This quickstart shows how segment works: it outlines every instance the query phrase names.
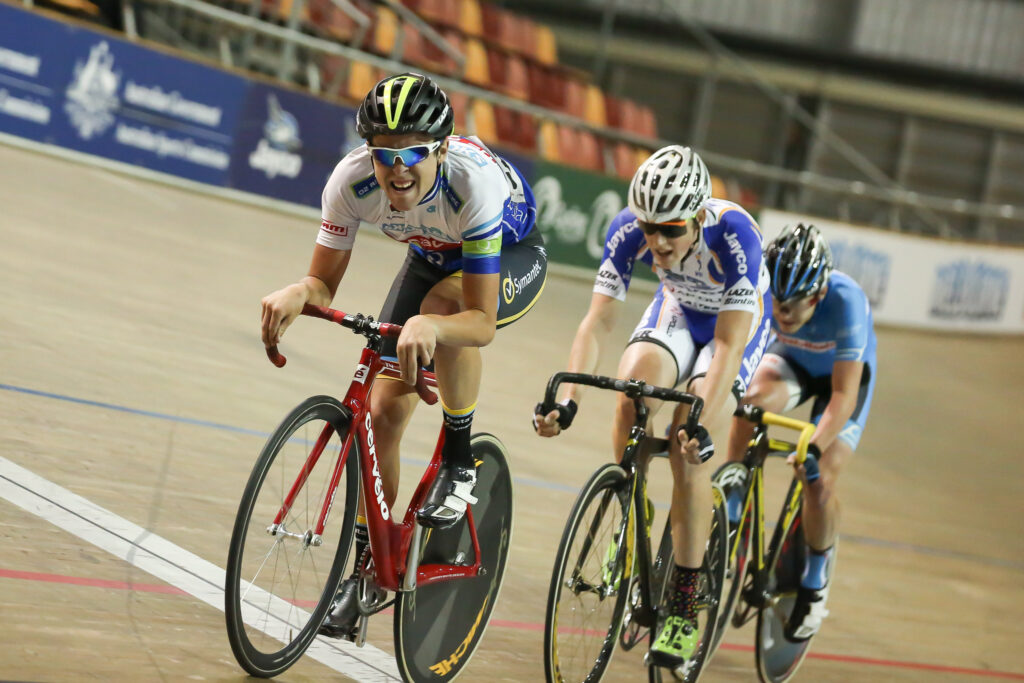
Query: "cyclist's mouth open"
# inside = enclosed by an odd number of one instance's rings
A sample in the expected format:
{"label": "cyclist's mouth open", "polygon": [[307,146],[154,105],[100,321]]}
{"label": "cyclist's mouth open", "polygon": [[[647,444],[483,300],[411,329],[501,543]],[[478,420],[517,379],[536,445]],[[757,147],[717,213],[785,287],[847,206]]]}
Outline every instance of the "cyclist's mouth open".
{"label": "cyclist's mouth open", "polygon": [[416,184],[415,180],[410,179],[408,180],[394,180],[390,182],[391,188],[397,193],[403,195],[413,190]]}

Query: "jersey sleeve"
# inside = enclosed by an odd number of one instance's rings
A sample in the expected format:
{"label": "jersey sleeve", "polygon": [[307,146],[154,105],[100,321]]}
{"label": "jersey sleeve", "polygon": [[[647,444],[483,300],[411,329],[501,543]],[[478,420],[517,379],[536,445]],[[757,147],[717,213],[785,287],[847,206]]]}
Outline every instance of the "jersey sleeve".
{"label": "jersey sleeve", "polygon": [[508,196],[507,187],[496,166],[490,165],[485,168],[496,176],[491,182],[477,184],[473,188],[473,194],[459,210],[462,245],[463,270],[465,273],[488,274],[499,273],[505,203]]}
{"label": "jersey sleeve", "polygon": [[322,220],[316,243],[330,248],[342,250],[352,250],[360,221],[357,205],[357,200],[365,197],[372,193],[381,191],[372,172],[372,166],[368,166],[371,174],[359,173],[359,165],[350,153],[336,167],[329,178],[322,195]]}
{"label": "jersey sleeve", "polygon": [[722,229],[716,242],[712,247],[721,265],[724,278],[724,292],[720,311],[735,310],[750,312],[757,316],[760,310],[759,279],[762,261],[762,237],[758,228],[746,215],[738,211],[728,211],[721,218]]}
{"label": "jersey sleeve", "polygon": [[634,214],[626,208],[612,219],[606,234],[603,254],[593,289],[594,293],[599,293],[623,302],[630,284],[633,269],[638,259],[650,263],[652,258],[646,247],[646,241],[636,223]]}
{"label": "jersey sleeve", "polygon": [[869,303],[866,296],[859,287],[844,287],[839,291],[841,304],[838,308],[835,361],[864,361],[871,334],[869,315]]}

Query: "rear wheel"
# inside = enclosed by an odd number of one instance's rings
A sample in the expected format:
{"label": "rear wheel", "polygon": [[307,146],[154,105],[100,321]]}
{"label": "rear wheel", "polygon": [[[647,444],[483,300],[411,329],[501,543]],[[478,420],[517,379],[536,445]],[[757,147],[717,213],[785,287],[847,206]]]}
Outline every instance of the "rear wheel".
{"label": "rear wheel", "polygon": [[[769,683],[781,683],[790,679],[796,672],[809,651],[811,639],[800,642],[793,642],[785,638],[785,628],[796,601],[796,596],[806,559],[806,546],[803,530],[799,498],[795,501],[796,511],[787,527],[780,534],[777,529],[768,557],[775,558],[768,580],[767,591],[770,597],[769,604],[759,611],[757,623],[756,656],[759,675],[762,681]],[[798,481],[793,480],[786,500],[792,504],[798,495],[796,489]],[[835,567],[834,556],[829,568],[829,580]],[[786,517],[785,508],[778,524],[785,525]]]}
{"label": "rear wheel", "polygon": [[[650,665],[648,669],[650,683],[660,683],[664,681],[697,681],[714,651],[720,606],[728,559],[728,526],[723,494],[716,484],[713,489],[713,510],[712,523],[697,588],[700,598],[698,620],[701,637],[693,656],[680,668],[673,670]],[[655,565],[665,569],[655,574],[661,578],[655,589],[660,605],[656,627],[651,632],[650,641],[653,646],[664,623],[665,607],[669,599],[675,574],[671,533],[671,519],[666,524]]]}
{"label": "rear wheel", "polygon": [[[358,459],[352,451],[339,472],[339,450],[350,428],[350,414],[333,398],[315,395],[295,408],[268,439],[253,469],[239,505],[228,553],[225,589],[225,613],[229,640],[237,662],[252,676],[268,677],[280,674],[297,661],[311,643],[333,600],[351,544],[358,500]],[[321,536],[314,533],[318,517],[331,494],[330,482],[336,474],[340,479]],[[292,505],[281,515],[287,495],[294,489]]]}
{"label": "rear wheel", "polygon": [[618,637],[629,592],[633,548],[622,548],[618,538],[631,504],[626,472],[616,464],[607,464],[596,471],[580,493],[565,526],[552,574],[546,611],[544,644],[546,681],[570,683],[599,680],[610,662]]}
{"label": "rear wheel", "polygon": [[[482,639],[502,585],[513,525],[513,489],[507,462],[507,452],[499,440],[490,434],[481,433],[472,436],[471,449],[476,461],[478,481],[473,493],[479,501],[470,507],[481,553],[480,574],[474,577],[448,580],[419,586],[413,591],[400,593],[395,606],[394,631],[397,664],[405,681],[453,681],[464,669]],[[462,521],[447,529],[424,530],[425,541],[421,564],[473,564],[475,560],[467,516]]]}

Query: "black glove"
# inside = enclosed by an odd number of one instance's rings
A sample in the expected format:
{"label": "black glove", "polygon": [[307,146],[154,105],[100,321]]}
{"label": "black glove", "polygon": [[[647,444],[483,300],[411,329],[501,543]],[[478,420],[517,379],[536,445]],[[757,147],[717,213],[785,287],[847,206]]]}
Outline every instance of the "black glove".
{"label": "black glove", "polygon": [[536,432],[537,429],[537,416],[545,416],[552,410],[558,410],[558,415],[556,420],[562,430],[568,429],[572,422],[577,412],[578,406],[574,400],[570,399],[564,403],[559,403],[552,406],[547,406],[543,403],[538,403],[535,408],[535,416],[533,420],[533,425]]}
{"label": "black glove", "polygon": [[[698,457],[701,463],[707,462],[714,454],[715,450],[710,435],[703,425],[698,424],[694,435],[688,435],[688,439],[696,439],[699,443]],[[685,432],[685,426],[681,426],[677,433],[677,437],[683,444],[681,434]]]}

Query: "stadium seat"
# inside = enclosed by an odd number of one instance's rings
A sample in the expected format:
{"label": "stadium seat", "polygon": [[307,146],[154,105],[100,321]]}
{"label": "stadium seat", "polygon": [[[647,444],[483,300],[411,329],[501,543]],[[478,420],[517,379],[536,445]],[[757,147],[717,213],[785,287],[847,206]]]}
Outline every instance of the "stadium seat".
{"label": "stadium seat", "polygon": [[475,38],[468,38],[465,42],[465,48],[466,68],[464,76],[465,81],[483,87],[488,87],[490,83],[490,76],[487,52],[482,42]]}
{"label": "stadium seat", "polygon": [[383,56],[391,56],[396,46],[399,34],[402,29],[400,22],[394,11],[382,6],[377,9],[376,19],[373,31],[372,51]]}
{"label": "stadium seat", "polygon": [[494,110],[492,106],[489,102],[482,100],[474,100],[471,105],[470,109],[472,117],[471,134],[476,135],[484,141],[489,142],[498,139],[498,136]]}
{"label": "stadium seat", "polygon": [[555,37],[553,31],[548,27],[538,23],[536,30],[536,49],[535,56],[537,60],[544,64],[553,65],[558,63],[557,50]]}
{"label": "stadium seat", "polygon": [[604,160],[602,147],[596,136],[588,130],[577,130],[576,133],[578,148],[577,162],[579,166],[585,169],[597,172],[604,172]]}
{"label": "stadium seat", "polygon": [[459,0],[459,15],[458,26],[466,35],[479,37],[484,35],[483,31],[482,14],[478,0]]}
{"label": "stadium seat", "polygon": [[625,101],[619,98],[606,94],[604,96],[605,103],[606,125],[612,128],[626,130],[624,123],[625,117]]}
{"label": "stadium seat", "polygon": [[460,91],[449,90],[447,92],[450,104],[453,110],[455,121],[455,134],[460,135],[468,134],[468,126],[467,122],[469,113],[470,101],[468,95]]}
{"label": "stadium seat", "polygon": [[563,110],[565,106],[566,90],[565,78],[549,67],[531,61],[527,66],[529,100],[536,105],[550,109]]}
{"label": "stadium seat", "polygon": [[728,189],[726,184],[722,178],[713,174],[711,176],[711,194],[714,198],[730,200]]}
{"label": "stadium seat", "polygon": [[543,159],[554,162],[558,162],[562,160],[560,151],[558,125],[550,120],[541,120],[539,127],[539,153]]}
{"label": "stadium seat", "polygon": [[585,117],[586,111],[586,86],[581,82],[571,77],[565,78],[565,105],[563,109],[566,113],[581,119]]}
{"label": "stadium seat", "polygon": [[348,77],[345,82],[341,96],[360,103],[366,95],[381,78],[381,72],[370,65],[363,62],[354,62],[350,62]]}
{"label": "stadium seat", "polygon": [[652,108],[641,106],[639,110],[640,117],[639,122],[639,128],[638,132],[642,135],[654,138],[657,138],[657,126],[656,117]]}
{"label": "stadium seat", "polygon": [[483,0],[480,4],[483,37],[489,41],[500,44],[501,29],[502,19],[505,13],[502,9],[493,3],[487,0]]}
{"label": "stadium seat", "polygon": [[626,143],[620,142],[615,144],[612,151],[613,163],[615,174],[624,179],[631,179],[637,168],[636,163],[636,157],[634,149]]}
{"label": "stadium seat", "polygon": [[607,119],[604,95],[600,88],[595,85],[591,84],[586,86],[585,95],[584,119],[595,126],[607,126]]}

